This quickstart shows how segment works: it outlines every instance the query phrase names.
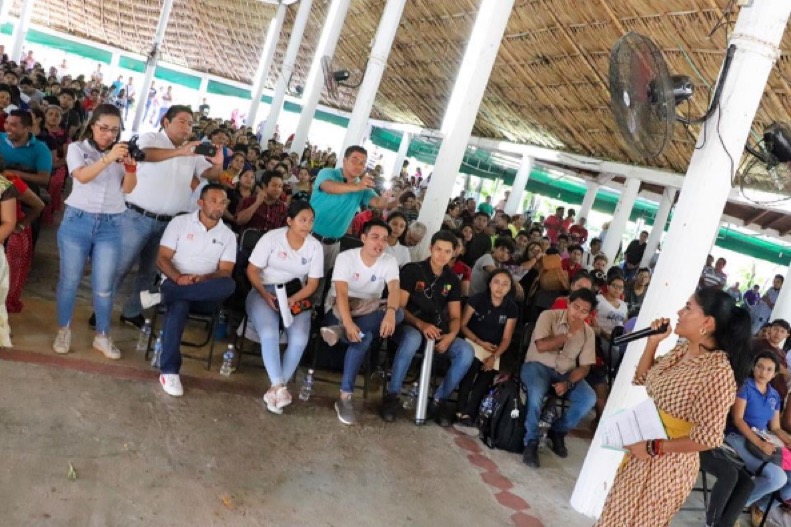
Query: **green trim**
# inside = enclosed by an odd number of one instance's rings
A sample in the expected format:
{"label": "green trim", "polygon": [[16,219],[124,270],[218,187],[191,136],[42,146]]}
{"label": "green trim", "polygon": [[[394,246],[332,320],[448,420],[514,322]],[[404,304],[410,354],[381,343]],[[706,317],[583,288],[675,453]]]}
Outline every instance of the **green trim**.
{"label": "green trim", "polygon": [[155,74],[155,78],[174,84],[184,86],[196,90],[200,89],[201,81],[201,77],[174,70],[158,65]]}
{"label": "green trim", "polygon": [[248,100],[252,98],[251,91],[247,89],[240,88],[232,85],[213,80],[209,80],[207,89],[207,93],[228,96],[236,97]]}
{"label": "green trim", "polygon": [[145,63],[144,61],[121,55],[119,59],[119,67],[125,69],[139,73],[143,73],[145,70]]}
{"label": "green trim", "polygon": [[[112,52],[72,40],[55,36],[33,29],[29,29],[26,36],[26,41],[37,44],[56,49],[60,51],[74,54],[106,64],[110,64],[112,59]],[[9,23],[5,23],[0,29],[3,34],[12,35],[13,31],[13,25]],[[18,61],[18,57],[10,59]]]}

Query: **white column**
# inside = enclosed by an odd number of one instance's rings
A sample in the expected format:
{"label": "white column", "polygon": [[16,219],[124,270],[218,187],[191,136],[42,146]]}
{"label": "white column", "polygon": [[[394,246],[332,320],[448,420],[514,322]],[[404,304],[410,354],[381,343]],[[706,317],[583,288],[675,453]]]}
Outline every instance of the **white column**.
{"label": "white column", "polygon": [[651,259],[655,253],[658,247],[677,193],[676,188],[665,187],[659,205],[647,243],[641,265],[643,267],[648,267]]}
{"label": "white column", "polygon": [[392,171],[392,177],[397,177],[400,173],[402,167],[407,155],[411,140],[411,134],[407,132],[403,132],[397,153]]}
{"label": "white column", "polygon": [[[272,137],[276,127],[278,118],[283,106],[284,100],[293,71],[307,22],[309,18],[313,0],[301,0],[297,12],[291,31],[289,42],[275,87],[273,98],[267,118],[262,137],[264,141]],[[256,122],[253,127],[257,126]]]}
{"label": "white column", "polygon": [[247,114],[247,121],[254,130],[258,122],[257,115],[261,99],[263,92],[273,60],[286,12],[287,8],[286,4],[281,1],[278,6],[275,15],[270,22],[266,35],[264,44],[255,78],[255,83],[251,92],[252,98]]}
{"label": "white column", "polygon": [[291,152],[301,153],[307,142],[308,134],[324,85],[324,76],[322,64],[323,56],[333,57],[336,46],[343,26],[350,2],[350,0],[332,0],[322,32],[320,36],[306,81],[304,94],[302,100],[302,109],[294,139],[291,146]]}
{"label": "white column", "polygon": [[523,200],[525,192],[525,187],[528,181],[533,165],[533,159],[527,155],[523,155],[522,159],[514,180],[509,198],[506,203],[504,212],[510,216],[517,213],[520,206]]}
{"label": "white column", "polygon": [[209,76],[204,72],[201,76],[201,80],[198,91],[199,99],[202,105],[202,99],[206,97],[208,92]]}
{"label": "white column", "polygon": [[590,219],[589,217],[593,207],[600,184],[592,181],[586,181],[587,189],[580,208],[577,217],[582,218]]}
{"label": "white column", "polygon": [[113,73],[115,76],[118,70],[121,56],[120,51],[113,51],[111,54],[111,58],[109,66]]}
{"label": "white column", "polygon": [[771,316],[771,320],[781,318],[787,321],[791,321],[791,266],[789,266],[786,271],[784,282],[774,306]]}
{"label": "white column", "polygon": [[[362,83],[358,90],[353,110],[346,131],[341,152],[345,151],[347,147],[359,144],[363,138],[371,111],[387,62],[403,12],[406,0],[387,0],[385,7],[380,20]],[[338,156],[338,166],[342,165],[342,156]]]}
{"label": "white column", "polygon": [[427,235],[421,243],[421,254],[427,254],[431,235],[440,228],[469,139],[503,36],[507,22],[512,11],[514,0],[483,0],[480,5],[459,72],[455,81],[442,126],[443,140],[436,160],[431,183],[428,187],[418,219],[427,226]]}
{"label": "white column", "polygon": [[0,26],[4,24],[9,21],[9,13],[13,0],[0,0]]}
{"label": "white column", "polygon": [[[10,60],[18,63],[20,59],[33,11],[34,0],[23,0],[20,10],[20,17],[13,31],[11,50],[8,53]],[[7,1],[10,8],[10,0]]]}
{"label": "white column", "polygon": [[624,232],[630,216],[640,188],[641,181],[635,178],[627,178],[614,213],[602,247],[602,252],[608,257],[608,261],[612,263],[617,253],[623,237]]}
{"label": "white column", "polygon": [[138,99],[132,129],[133,134],[138,133],[144,112],[148,93],[151,87],[158,60],[160,56],[162,43],[166,32],[169,18],[173,4],[173,0],[164,0],[155,35],[152,44],[152,50],[147,60],[142,87],[138,94]]}
{"label": "white column", "polygon": [[[698,149],[694,151],[673,216],[668,235],[635,327],[641,328],[657,317],[675,317],[675,311],[681,308],[695,289],[708,249],[700,240],[713,239],[730,190],[734,167],[731,156],[742,151],[775,60],[779,57],[779,45],[791,11],[791,3],[786,0],[763,0],[741,10],[730,41],[737,49],[724,85],[719,108],[699,136]],[[601,448],[601,435],[596,433],[570,500],[575,510],[592,517],[599,515],[623,454]],[[646,397],[645,389],[631,386],[631,381],[645,344],[644,339],[629,346],[607,404],[603,419],[621,409],[635,405]],[[659,352],[667,352],[675,343],[675,337],[664,340]],[[718,141],[710,141],[711,130],[720,130]],[[703,139],[707,129],[709,140]]]}

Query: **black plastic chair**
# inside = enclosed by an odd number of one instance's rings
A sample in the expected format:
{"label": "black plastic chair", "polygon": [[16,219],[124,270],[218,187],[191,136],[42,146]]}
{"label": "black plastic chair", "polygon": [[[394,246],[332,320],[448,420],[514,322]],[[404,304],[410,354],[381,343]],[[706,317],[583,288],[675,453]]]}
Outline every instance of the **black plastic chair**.
{"label": "black plastic chair", "polygon": [[613,341],[624,334],[624,326],[617,326],[612,330],[609,342],[609,350],[605,353],[602,354],[607,371],[607,376],[608,384],[612,387],[623,357],[623,353],[625,352],[625,345],[621,346],[614,346]]}
{"label": "black plastic chair", "polygon": [[236,348],[238,356],[236,366],[237,370],[241,367],[242,355],[251,353],[246,353],[244,348],[248,319],[246,312],[246,299],[252,287],[246,273],[250,257],[255,247],[265,232],[258,229],[246,229],[240,236],[237,258],[232,275],[236,284],[235,290],[231,297],[224,304],[227,310],[235,315],[242,327],[241,336],[236,331],[232,340]]}
{"label": "black plastic chair", "polygon": [[[206,359],[206,369],[210,370],[215,345],[214,332],[219,320],[221,305],[217,304],[211,310],[200,310],[190,311],[188,318],[188,322],[196,322],[203,325],[206,332],[204,340],[197,342],[183,340],[179,343],[183,346],[194,348],[202,348],[210,344],[208,356]],[[149,360],[152,349],[152,344],[157,333],[156,328],[158,319],[160,314],[164,315],[165,311],[164,307],[160,305],[155,308],[151,319],[152,330],[149,336],[148,342],[145,354],[145,360]],[[197,360],[204,360],[204,358],[199,356],[183,353],[181,357]]]}

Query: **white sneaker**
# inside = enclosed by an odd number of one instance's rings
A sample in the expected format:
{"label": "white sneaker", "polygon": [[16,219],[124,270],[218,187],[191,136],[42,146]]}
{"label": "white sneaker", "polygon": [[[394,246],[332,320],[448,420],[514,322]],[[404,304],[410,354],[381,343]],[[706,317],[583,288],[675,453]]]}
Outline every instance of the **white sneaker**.
{"label": "white sneaker", "polygon": [[283,413],[283,410],[277,406],[277,395],[273,392],[268,392],[263,396],[263,400],[265,403],[268,411],[275,414],[280,415]]}
{"label": "white sneaker", "polygon": [[276,395],[276,404],[277,408],[281,410],[292,403],[292,398],[286,387],[282,387],[277,390]]}
{"label": "white sneaker", "polygon": [[166,393],[174,397],[181,397],[183,394],[183,388],[181,384],[179,374],[160,374],[160,382],[163,389]]}
{"label": "white sneaker", "polygon": [[64,327],[59,329],[54,342],[52,346],[53,351],[59,354],[66,354],[70,351],[71,337],[71,332],[69,327]]}
{"label": "white sneaker", "polygon": [[152,293],[146,290],[140,292],[140,299],[141,305],[143,309],[147,309],[153,306],[157,305],[161,303],[161,293]]}
{"label": "white sneaker", "polygon": [[121,352],[113,343],[111,338],[105,335],[101,335],[97,334],[93,341],[93,348],[101,352],[107,359],[117,360],[121,358]]}

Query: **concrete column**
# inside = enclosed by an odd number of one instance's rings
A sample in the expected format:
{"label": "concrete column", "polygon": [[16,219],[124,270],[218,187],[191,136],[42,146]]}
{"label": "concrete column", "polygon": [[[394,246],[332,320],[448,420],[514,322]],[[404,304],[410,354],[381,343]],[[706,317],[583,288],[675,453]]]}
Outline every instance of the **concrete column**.
{"label": "concrete column", "polygon": [[9,21],[9,13],[13,0],[0,0],[0,26],[4,24]]}
{"label": "concrete column", "polygon": [[268,27],[257,71],[255,77],[255,83],[251,92],[252,98],[247,115],[247,122],[255,129],[258,122],[257,115],[262,95],[268,76],[271,67],[288,5],[281,1],[278,5],[276,12]]}
{"label": "concrete column", "polygon": [[[9,52],[9,59],[18,63],[20,59],[33,11],[34,0],[23,0],[20,10],[20,16],[18,22],[14,28],[13,32],[11,48]],[[6,0],[10,9],[10,0]]]}
{"label": "concrete column", "polygon": [[622,241],[623,235],[640,188],[641,181],[635,178],[627,178],[614,213],[602,247],[602,251],[608,258],[609,262],[613,262]]}
{"label": "concrete column", "polygon": [[586,181],[587,189],[577,216],[579,218],[585,217],[583,218],[589,219],[590,214],[594,205],[597,193],[600,187],[600,184],[592,181]]}
{"label": "concrete column", "polygon": [[[699,135],[698,149],[694,151],[673,216],[667,238],[636,324],[638,328],[646,327],[653,319],[660,317],[675,319],[675,311],[681,308],[695,289],[708,249],[700,240],[711,240],[719,227],[720,218],[730,191],[734,167],[731,156],[742,151],[775,61],[779,56],[779,47],[791,10],[791,3],[786,0],[763,0],[741,8],[730,42],[737,47],[727,78],[724,83],[719,107]],[[599,516],[623,454],[601,447],[601,436],[598,432],[593,439],[570,502],[577,511],[592,517]],[[633,406],[646,398],[646,389],[632,386],[631,381],[645,344],[645,339],[629,345],[605,409],[603,419],[624,408]],[[665,339],[660,347],[660,353],[666,353],[676,343],[676,337]],[[720,130],[718,141],[711,141],[711,130]],[[710,134],[708,140],[704,141],[704,133]]]}
{"label": "concrete column", "polygon": [[305,89],[302,101],[302,109],[294,139],[291,146],[291,151],[301,154],[307,142],[309,130],[324,86],[324,76],[322,64],[322,60],[324,56],[332,57],[334,53],[345,19],[351,0],[332,0],[322,32],[319,39],[305,85]]}
{"label": "concrete column", "polygon": [[201,104],[203,98],[207,96],[208,90],[209,78],[208,74],[205,73],[201,75],[201,80],[198,91],[200,102]]}
{"label": "concrete column", "polygon": [[397,177],[400,173],[402,167],[407,155],[411,140],[411,134],[407,132],[403,132],[394,164],[392,171],[392,176]]}
{"label": "concrete column", "polygon": [[643,267],[648,267],[651,259],[655,253],[658,247],[677,193],[676,189],[665,186],[659,205],[647,243],[641,265]]}
{"label": "concrete column", "polygon": [[771,315],[770,320],[781,318],[787,321],[791,321],[791,266],[789,266],[786,271],[784,282],[779,294]]}
{"label": "concrete column", "polygon": [[273,98],[263,131],[263,141],[273,137],[279,116],[282,110],[285,96],[288,89],[288,85],[292,75],[306,25],[309,18],[313,0],[301,0],[291,31],[289,42],[275,87]]}
{"label": "concrete column", "polygon": [[112,51],[111,56],[110,65],[109,63],[110,68],[114,73],[113,72],[114,76],[119,67],[121,54],[120,55],[120,51]]}
{"label": "concrete column", "polygon": [[[363,139],[370,114],[387,62],[404,9],[406,0],[387,0],[385,7],[380,20],[362,83],[358,90],[354,106],[345,135],[341,152],[344,152],[350,146],[358,144]],[[342,156],[338,156],[338,166],[342,166]]]}
{"label": "concrete column", "polygon": [[522,203],[525,192],[525,187],[529,178],[533,165],[533,159],[527,155],[523,155],[522,159],[513,183],[510,196],[506,203],[504,212],[510,216],[517,213]]}
{"label": "concrete column", "polygon": [[162,43],[163,42],[173,4],[173,0],[164,0],[160,16],[152,45],[152,50],[147,59],[142,87],[138,94],[134,119],[132,129],[133,134],[138,133],[144,112],[149,91],[151,87],[158,60],[160,56]]}

